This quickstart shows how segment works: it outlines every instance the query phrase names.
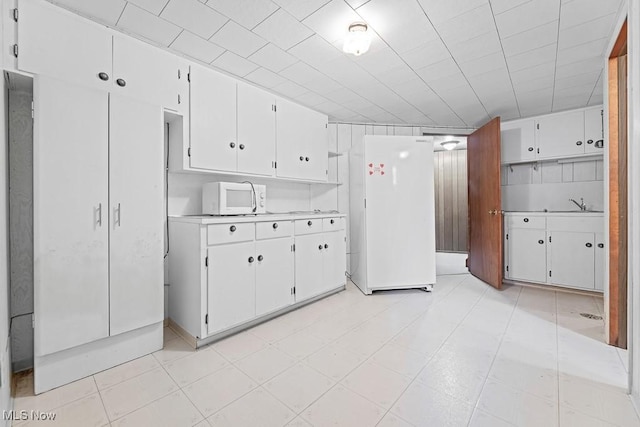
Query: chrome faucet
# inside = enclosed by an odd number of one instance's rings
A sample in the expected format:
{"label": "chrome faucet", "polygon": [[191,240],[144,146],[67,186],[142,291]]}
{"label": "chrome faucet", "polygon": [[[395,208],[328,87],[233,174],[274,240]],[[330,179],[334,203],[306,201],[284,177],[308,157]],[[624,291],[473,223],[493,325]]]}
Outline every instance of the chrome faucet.
{"label": "chrome faucet", "polygon": [[579,203],[575,200],[571,198],[569,200],[579,207],[581,211],[586,211],[587,209],[587,207],[585,203],[583,198],[579,199],[582,201]]}

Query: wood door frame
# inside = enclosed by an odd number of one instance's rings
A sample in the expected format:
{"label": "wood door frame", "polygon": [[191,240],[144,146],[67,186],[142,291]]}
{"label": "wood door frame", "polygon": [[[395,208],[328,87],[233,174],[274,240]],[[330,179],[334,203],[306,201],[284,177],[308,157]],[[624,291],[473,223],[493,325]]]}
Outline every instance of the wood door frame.
{"label": "wood door frame", "polygon": [[[628,331],[627,324],[628,304],[627,291],[628,267],[627,263],[628,251],[628,172],[627,168],[628,158],[627,150],[628,138],[628,125],[627,110],[628,88],[626,82],[621,85],[621,77],[626,81],[627,71],[626,61],[622,62],[625,70],[620,69],[621,59],[627,55],[627,20],[625,20],[621,28],[607,61],[608,73],[608,146],[609,160],[608,164],[609,174],[609,264],[608,305],[606,309],[608,317],[607,340],[608,344],[627,349],[627,337]],[[624,91],[624,97],[621,103],[620,90]],[[624,114],[624,122],[620,123],[620,114]]]}

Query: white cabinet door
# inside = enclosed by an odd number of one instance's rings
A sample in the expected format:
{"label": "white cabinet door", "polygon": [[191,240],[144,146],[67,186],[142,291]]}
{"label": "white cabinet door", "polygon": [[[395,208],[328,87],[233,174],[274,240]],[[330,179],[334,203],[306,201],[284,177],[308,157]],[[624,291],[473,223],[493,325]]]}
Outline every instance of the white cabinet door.
{"label": "white cabinet door", "polygon": [[34,81],[34,315],[35,319],[34,348],[36,357],[49,354],[109,336],[108,231],[108,93],[36,75]]}
{"label": "white cabinet door", "polygon": [[238,171],[247,173],[271,176],[274,172],[275,158],[275,97],[266,92],[245,84],[238,84],[238,93]]}
{"label": "white cabinet door", "polygon": [[255,242],[248,242],[216,246],[208,249],[208,333],[211,334],[250,320],[255,317]]}
{"label": "white cabinet door", "polygon": [[605,258],[608,254],[608,251],[605,250],[605,242],[603,233],[596,233],[595,236],[595,289],[600,291],[604,291],[604,287],[606,282],[604,264],[605,266]]}
{"label": "white cabinet door", "polygon": [[295,241],[295,285],[296,289],[295,296],[296,302],[304,300],[324,292],[323,261],[325,239],[323,234],[310,234],[312,235],[296,236]]}
{"label": "white cabinet door", "polygon": [[595,285],[594,277],[595,273],[594,259],[595,253],[594,243],[595,239],[594,233],[576,232],[560,232],[554,231],[550,233],[551,241],[549,244],[549,259],[548,268],[550,271],[549,282],[555,284],[588,289],[594,289]]}
{"label": "white cabinet door", "polygon": [[178,60],[176,56],[162,51],[146,44],[128,37],[120,36],[113,36],[113,93],[136,98],[146,103],[161,106],[175,111],[178,107]]}
{"label": "white cabinet door", "polygon": [[283,177],[327,181],[328,147],[326,120],[326,116],[306,108],[282,99],[277,99],[276,126],[277,148],[277,176]]}
{"label": "white cabinet door", "polygon": [[343,231],[332,232],[324,233],[325,246],[323,259],[324,267],[324,286],[327,291],[345,284],[346,258],[346,244]]}
{"label": "white cabinet door", "polygon": [[584,154],[585,150],[584,136],[584,113],[583,110],[548,116],[538,119],[536,124],[538,155],[539,158],[550,158],[577,155]]}
{"label": "white cabinet door", "polygon": [[110,273],[110,334],[114,335],[162,321],[164,301],[164,227],[163,144],[163,116],[161,107],[144,103],[134,99],[111,94],[110,99],[109,185]]}
{"label": "white cabinet door", "polygon": [[258,241],[256,243],[256,292],[255,303],[257,316],[269,313],[289,305],[293,302],[292,289],[294,285],[294,254],[292,250],[292,238],[280,238]]}
{"label": "white cabinet door", "polygon": [[236,82],[221,74],[192,65],[190,73],[190,167],[209,170],[232,171],[237,171],[236,106]]}
{"label": "white cabinet door", "polygon": [[508,230],[507,251],[509,278],[516,280],[539,282],[545,283],[547,276],[546,261],[546,230],[512,228]]}
{"label": "white cabinet door", "polygon": [[[19,48],[18,67],[22,71],[49,76],[84,86],[100,87],[106,90],[112,87],[112,36],[105,28],[44,1],[19,0],[18,44]],[[101,73],[106,80],[100,78]]]}
{"label": "white cabinet door", "polygon": [[512,163],[535,160],[536,156],[535,145],[535,124],[533,119],[518,121],[501,123],[501,163]]}
{"label": "white cabinet door", "polygon": [[585,153],[599,154],[603,153],[604,140],[603,127],[603,110],[599,107],[594,109],[588,109],[584,111],[585,123],[584,127],[585,131]]}

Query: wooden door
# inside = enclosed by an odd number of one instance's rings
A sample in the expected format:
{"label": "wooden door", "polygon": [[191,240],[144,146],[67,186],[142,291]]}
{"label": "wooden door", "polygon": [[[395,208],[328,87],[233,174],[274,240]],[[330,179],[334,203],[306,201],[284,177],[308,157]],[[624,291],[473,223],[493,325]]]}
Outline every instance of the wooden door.
{"label": "wooden door", "polygon": [[208,249],[208,258],[209,262],[207,274],[208,280],[208,333],[212,334],[250,320],[255,317],[255,269],[256,261],[255,242],[247,242],[214,246]]}
{"label": "wooden door", "polygon": [[238,89],[238,163],[238,171],[249,173],[269,176],[273,175],[275,164],[276,145],[275,112],[275,97],[269,93],[245,84],[239,84]]}
{"label": "wooden door", "polygon": [[502,285],[503,273],[503,256],[502,252],[503,236],[503,219],[501,213],[500,140],[500,117],[494,119],[468,136],[467,145],[469,224],[469,249],[468,266],[470,271],[473,275],[494,287],[500,289]]}
{"label": "wooden door", "polygon": [[293,239],[285,238],[263,240],[256,242],[256,296],[255,303],[257,316],[269,313],[293,303],[292,289],[294,285],[294,254],[292,250]]}
{"label": "wooden door", "polygon": [[42,356],[107,337],[109,333],[108,206],[108,92],[78,86],[37,75],[34,81],[34,317],[35,321],[34,348],[36,356]]}
{"label": "wooden door", "polygon": [[110,335],[115,335],[162,321],[164,301],[164,233],[163,138],[163,121],[162,108],[158,105],[150,105],[133,99],[111,94],[110,103],[109,182],[110,278]]}
{"label": "wooden door", "polygon": [[190,73],[190,109],[189,113],[190,127],[190,167],[198,169],[228,171],[237,171],[236,92],[236,85],[235,81],[221,74],[203,68],[192,66]]}
{"label": "wooden door", "polygon": [[112,84],[112,37],[110,32],[101,26],[44,1],[20,0],[19,7],[18,43],[19,47],[18,66],[20,70],[35,74],[43,74],[78,85],[109,89]]}

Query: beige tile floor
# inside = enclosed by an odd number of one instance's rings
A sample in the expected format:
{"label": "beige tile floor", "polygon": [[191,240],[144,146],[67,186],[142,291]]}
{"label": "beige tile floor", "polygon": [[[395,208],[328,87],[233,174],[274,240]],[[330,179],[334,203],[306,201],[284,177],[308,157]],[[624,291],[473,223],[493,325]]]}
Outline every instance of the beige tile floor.
{"label": "beige tile floor", "polygon": [[38,396],[32,396],[32,376],[22,376],[17,387],[15,408],[57,412],[56,422],[22,423],[14,425],[81,426],[326,426],[330,425],[369,426],[638,426],[640,422],[624,389],[626,384],[625,353],[603,344],[603,321],[581,318],[580,312],[603,314],[602,298],[511,286],[498,292],[468,275],[440,276],[432,294],[416,291],[396,291],[364,296],[351,283],[345,291],[195,352],[169,328],[165,332],[165,347],[161,351]]}

